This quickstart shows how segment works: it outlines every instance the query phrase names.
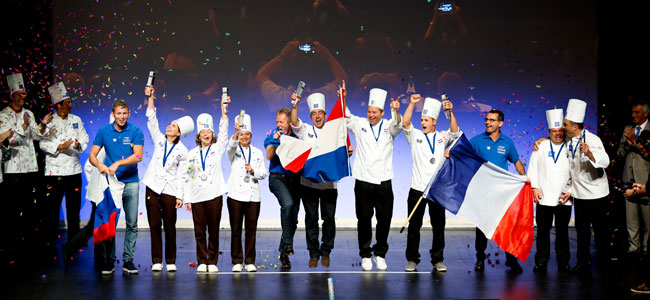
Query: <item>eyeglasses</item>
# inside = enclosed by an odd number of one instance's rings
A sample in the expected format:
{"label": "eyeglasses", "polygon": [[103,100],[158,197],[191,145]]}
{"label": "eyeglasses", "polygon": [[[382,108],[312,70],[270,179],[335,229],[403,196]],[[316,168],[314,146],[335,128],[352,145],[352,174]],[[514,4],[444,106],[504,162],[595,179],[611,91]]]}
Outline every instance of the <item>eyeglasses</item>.
{"label": "eyeglasses", "polygon": [[493,119],[485,118],[484,120],[487,122],[497,122],[498,120],[497,119]]}

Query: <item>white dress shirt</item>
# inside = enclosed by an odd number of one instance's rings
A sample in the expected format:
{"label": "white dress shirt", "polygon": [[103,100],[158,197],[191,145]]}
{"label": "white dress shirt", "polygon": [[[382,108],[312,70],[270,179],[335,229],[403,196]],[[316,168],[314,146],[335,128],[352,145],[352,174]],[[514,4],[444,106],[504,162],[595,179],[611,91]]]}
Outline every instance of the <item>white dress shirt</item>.
{"label": "white dress shirt", "polygon": [[[313,145],[315,142],[322,129],[317,128],[314,126],[307,124],[303,122],[299,118],[299,124],[297,127],[291,126],[294,133],[299,139],[310,142]],[[337,189],[337,182],[323,182],[317,183],[310,180],[302,176],[301,175],[300,181],[302,185],[312,188],[321,190],[328,189]]]}
{"label": "white dress shirt", "polygon": [[[239,140],[234,140],[230,137],[226,151],[227,156],[231,163],[231,171],[227,183],[227,189],[228,197],[241,202],[260,202],[261,199],[259,187],[259,181],[264,179],[267,175],[267,171],[265,165],[265,157],[261,150],[251,145],[248,147],[240,147]],[[245,166],[248,162],[255,173],[252,175],[247,172]],[[244,180],[248,176],[248,183]]]}
{"label": "white dress shirt", "polygon": [[[20,112],[15,112],[9,105],[0,112],[0,132],[4,132],[10,128],[14,131],[13,137],[8,138],[9,149],[6,150],[10,152],[10,159],[4,163],[4,173],[20,173],[37,172],[38,170],[34,145],[33,140],[40,140],[45,136],[49,134],[49,128],[42,135],[32,112],[27,109],[22,108]],[[30,119],[28,130],[23,130],[22,124],[24,123],[23,118],[24,114],[28,115]]]}
{"label": "white dress shirt", "polygon": [[[410,129],[404,129],[404,135],[408,144],[411,148],[411,154],[413,163],[411,188],[418,191],[423,192],[430,181],[437,173],[445,160],[444,151],[451,143],[461,135],[460,129],[456,134],[450,131],[441,131],[431,132],[425,135],[422,131],[411,126]],[[434,164],[430,163],[432,158],[434,158]],[[430,149],[434,146],[434,152]]]}
{"label": "white dress shirt", "polygon": [[393,179],[393,146],[395,137],[402,131],[400,124],[395,124],[393,120],[383,119],[375,125],[371,126],[367,118],[358,117],[347,112],[347,125],[349,130],[355,135],[356,145],[356,155],[352,170],[353,177],[358,180],[373,184],[379,184],[384,181]]}
{"label": "white dress shirt", "polygon": [[[212,200],[225,194],[227,190],[223,176],[221,163],[223,154],[228,142],[228,119],[224,120],[220,118],[219,126],[219,130],[216,143],[204,148],[201,146],[196,147],[189,151],[188,158],[188,167],[183,177],[183,182],[185,182],[185,203],[194,203]],[[205,170],[203,167],[201,155],[205,164]],[[206,177],[206,180],[201,179]]]}
{"label": "white dress shirt", "polygon": [[[58,114],[54,114],[49,126],[50,134],[40,142],[40,148],[44,151],[46,155],[45,176],[66,176],[80,174],[82,170],[80,162],[79,155],[84,152],[87,147],[89,140],[88,134],[86,132],[82,120],[77,116],[69,113],[66,119],[62,119]],[[57,150],[57,147],[70,139],[78,141],[80,145],[80,149],[74,149],[74,141],[67,149]]]}
{"label": "white dress shirt", "polygon": [[[560,144],[552,144],[550,140],[546,140],[539,144],[539,149],[533,152],[530,157],[527,175],[531,182],[532,188],[537,189],[541,192],[540,205],[549,206],[558,206],[561,194],[569,191],[571,187],[571,183],[570,164],[568,156],[568,146],[564,142]],[[568,200],[564,205],[570,206],[572,201]]]}
{"label": "white dress shirt", "polygon": [[[609,188],[605,168],[608,167],[610,160],[599,137],[585,130],[583,130],[584,136],[582,140],[582,135],[573,138],[567,142],[569,146],[572,142],[574,153],[568,153],[569,161],[572,165],[571,170],[572,185],[571,192],[573,197],[584,200],[593,199],[598,199],[609,195]],[[586,142],[594,157],[594,162],[591,161],[587,155],[580,153],[579,143]]]}
{"label": "white dress shirt", "polygon": [[[164,134],[160,131],[155,109],[149,109],[145,112],[148,119],[147,125],[154,145],[154,151],[146,171],[142,179],[143,184],[148,187],[157,194],[165,194],[174,196],[178,199],[184,200],[185,197],[182,185],[181,174],[188,166],[188,150],[180,140],[175,144],[168,142]],[[163,163],[165,155],[167,158],[163,166]]]}

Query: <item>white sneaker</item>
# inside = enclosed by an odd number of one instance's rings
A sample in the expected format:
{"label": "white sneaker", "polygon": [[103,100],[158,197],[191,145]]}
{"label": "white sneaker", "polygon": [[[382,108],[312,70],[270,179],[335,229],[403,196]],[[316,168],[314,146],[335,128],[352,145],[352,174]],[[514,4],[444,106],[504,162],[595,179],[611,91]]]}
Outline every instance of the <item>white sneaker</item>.
{"label": "white sneaker", "polygon": [[408,261],[408,263],[405,267],[405,271],[408,272],[415,272],[417,269],[417,264],[413,261]]}
{"label": "white sneaker", "polygon": [[232,272],[242,272],[244,265],[242,264],[235,264],[232,269]]}
{"label": "white sneaker", "polygon": [[217,266],[215,265],[209,265],[207,266],[208,272],[209,273],[217,273],[219,271]]}
{"label": "white sneaker", "polygon": [[437,262],[434,266],[436,270],[436,271],[441,272],[445,272],[447,271],[447,267],[442,263],[444,262]]}
{"label": "white sneaker", "polygon": [[177,270],[177,268],[175,264],[167,264],[166,267],[167,272],[176,272]]}
{"label": "white sneaker", "polygon": [[197,268],[197,273],[206,273],[207,271],[207,265],[205,264],[200,264]]}
{"label": "white sneaker", "polygon": [[256,266],[253,264],[246,264],[245,267],[246,272],[256,272],[257,270]]}
{"label": "white sneaker", "polygon": [[373,266],[372,264],[372,260],[369,258],[362,258],[362,264],[361,262],[362,270],[365,271],[372,271]]}
{"label": "white sneaker", "polygon": [[151,270],[154,272],[158,272],[162,270],[163,266],[161,263],[156,263],[152,265]]}
{"label": "white sneaker", "polygon": [[387,267],[385,259],[381,257],[377,256],[374,257],[377,267],[377,270],[380,271],[386,271],[387,269]]}

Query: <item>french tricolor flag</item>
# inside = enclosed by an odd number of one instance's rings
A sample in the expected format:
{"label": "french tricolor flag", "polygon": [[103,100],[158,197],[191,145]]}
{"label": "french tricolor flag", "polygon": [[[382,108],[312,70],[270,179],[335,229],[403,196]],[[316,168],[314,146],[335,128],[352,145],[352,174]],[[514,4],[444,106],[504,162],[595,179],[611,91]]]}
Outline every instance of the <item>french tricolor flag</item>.
{"label": "french tricolor flag", "polygon": [[[115,231],[120,211],[123,192],[124,188],[124,184],[117,179],[115,175],[110,175],[101,174],[98,169],[93,166],[88,160],[83,168],[87,179],[86,198],[96,204],[94,220],[93,235],[94,243],[96,246],[106,241],[112,241],[115,237]],[[105,155],[105,151],[103,147],[97,155],[98,161],[104,161]]]}
{"label": "french tricolor flag", "polygon": [[450,149],[450,157],[444,162],[443,166],[424,192],[424,197],[434,200],[451,212],[467,220],[482,230],[486,237],[496,242],[500,248],[525,262],[530,252],[534,240],[533,223],[533,212],[532,189],[525,176],[513,174],[481,158],[474,150],[469,142],[463,134]]}
{"label": "french tricolor flag", "polygon": [[350,174],[348,150],[350,143],[347,133],[344,104],[344,97],[339,97],[320,133],[313,144],[285,135],[281,136],[280,141],[280,146],[275,150],[284,168],[298,174],[303,169],[303,177],[307,178],[315,182],[337,181]]}

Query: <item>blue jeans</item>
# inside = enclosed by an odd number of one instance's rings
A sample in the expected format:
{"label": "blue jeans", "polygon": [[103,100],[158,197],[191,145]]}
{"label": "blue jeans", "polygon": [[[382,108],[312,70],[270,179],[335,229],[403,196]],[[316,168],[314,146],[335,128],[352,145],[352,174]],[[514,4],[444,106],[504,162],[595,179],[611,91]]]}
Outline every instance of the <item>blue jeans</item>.
{"label": "blue jeans", "polygon": [[[134,250],[136,242],[138,230],[137,226],[139,197],[139,181],[137,182],[133,182],[125,183],[122,199],[122,210],[124,214],[126,223],[126,227],[124,243],[123,261],[133,261],[134,257]],[[112,245],[106,251],[110,252],[106,254],[107,261],[115,261],[116,256],[115,253],[115,242],[113,241]]]}
{"label": "blue jeans", "polygon": [[270,191],[277,197],[281,210],[281,219],[282,235],[280,243],[279,251],[283,252],[285,245],[293,245],[293,238],[297,228],[298,218],[298,214],[300,206],[299,198],[300,189],[299,176],[295,174],[287,175],[281,175],[272,173],[269,177],[269,185]]}

